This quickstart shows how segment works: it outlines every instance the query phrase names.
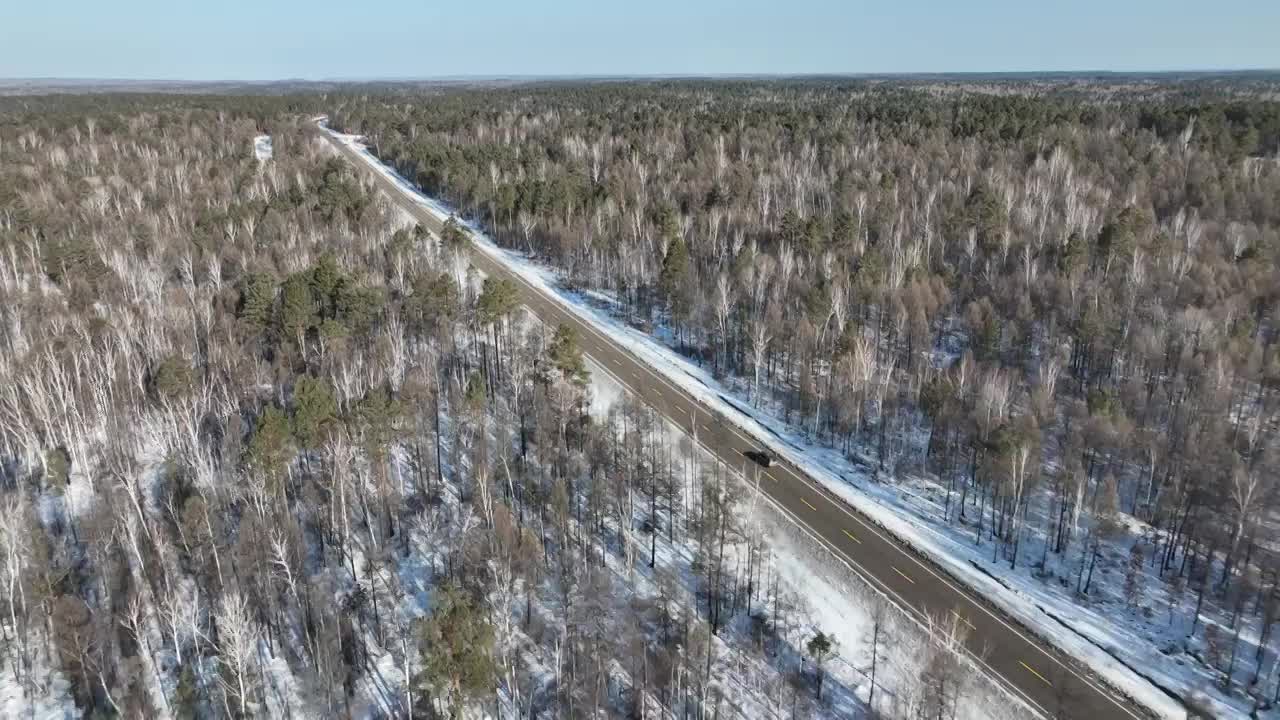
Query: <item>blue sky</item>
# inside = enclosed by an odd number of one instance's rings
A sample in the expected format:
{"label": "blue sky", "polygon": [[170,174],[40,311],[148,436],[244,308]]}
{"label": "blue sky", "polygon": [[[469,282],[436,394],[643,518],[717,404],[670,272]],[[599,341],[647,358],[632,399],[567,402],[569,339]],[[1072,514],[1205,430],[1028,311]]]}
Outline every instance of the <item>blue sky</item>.
{"label": "blue sky", "polygon": [[829,0],[631,0],[565,0],[541,3],[534,0],[383,0],[353,1],[233,0],[55,0],[15,2],[6,9],[0,29],[0,77],[74,77],[212,80],[217,79],[344,78],[580,74],[871,73],[890,72],[1280,68],[1280,0],[1076,0],[954,0],[950,2]]}

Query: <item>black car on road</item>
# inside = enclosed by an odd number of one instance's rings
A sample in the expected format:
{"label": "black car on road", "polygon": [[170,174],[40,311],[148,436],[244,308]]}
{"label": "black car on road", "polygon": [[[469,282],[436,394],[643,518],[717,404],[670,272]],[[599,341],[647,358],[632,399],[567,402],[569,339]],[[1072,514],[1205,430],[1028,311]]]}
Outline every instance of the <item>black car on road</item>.
{"label": "black car on road", "polygon": [[766,468],[771,467],[774,463],[774,458],[768,451],[753,449],[744,451],[743,454],[749,459]]}

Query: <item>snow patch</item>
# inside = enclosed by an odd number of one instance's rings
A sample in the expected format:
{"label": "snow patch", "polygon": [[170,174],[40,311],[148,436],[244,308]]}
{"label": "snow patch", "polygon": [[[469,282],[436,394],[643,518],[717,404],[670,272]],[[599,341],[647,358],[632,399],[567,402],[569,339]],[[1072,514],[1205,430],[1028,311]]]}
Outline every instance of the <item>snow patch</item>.
{"label": "snow patch", "polygon": [[273,148],[271,135],[259,135],[254,138],[254,151],[256,159],[260,162],[264,162],[273,158]]}

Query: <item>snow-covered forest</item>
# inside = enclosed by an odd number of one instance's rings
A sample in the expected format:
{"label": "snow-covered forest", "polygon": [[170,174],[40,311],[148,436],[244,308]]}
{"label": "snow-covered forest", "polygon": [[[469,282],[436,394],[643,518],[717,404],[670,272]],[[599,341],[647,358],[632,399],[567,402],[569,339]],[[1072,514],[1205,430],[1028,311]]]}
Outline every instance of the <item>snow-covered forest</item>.
{"label": "snow-covered forest", "polygon": [[1025,717],[1029,710],[999,692],[957,649],[965,628],[941,618],[927,629],[907,618],[758,501],[749,484],[589,368],[570,330],[543,326],[517,305],[511,285],[482,276],[468,262],[466,233],[453,224],[438,238],[413,224],[322,139],[308,119],[333,98],[103,97],[11,101],[0,107],[0,715],[17,718],[124,717],[643,717]]}
{"label": "snow-covered forest", "polygon": [[1187,704],[1219,715],[1267,710],[1280,696],[1275,624],[1280,607],[1275,540],[1280,358],[1275,321],[1280,289],[1280,108],[1272,88],[1205,81],[1133,83],[906,83],[810,81],[577,84],[347,98],[330,109],[334,127],[367,136],[372,151],[406,178],[480,223],[497,242],[555,269],[562,284],[685,355],[788,430],[827,453],[858,489],[937,535],[943,551],[978,567],[1059,626]]}

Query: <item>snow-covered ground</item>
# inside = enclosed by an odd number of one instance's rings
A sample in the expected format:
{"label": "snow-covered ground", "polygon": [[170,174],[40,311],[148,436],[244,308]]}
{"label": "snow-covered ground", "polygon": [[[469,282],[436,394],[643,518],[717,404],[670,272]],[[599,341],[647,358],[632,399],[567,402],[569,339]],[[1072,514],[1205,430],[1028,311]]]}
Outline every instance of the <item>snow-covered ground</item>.
{"label": "snow-covered ground", "polygon": [[17,719],[21,718],[35,720],[69,720],[81,716],[70,693],[70,684],[59,670],[50,670],[50,657],[38,654],[32,673],[32,687],[26,692],[6,666],[4,672],[0,672],[0,717]]}
{"label": "snow-covered ground", "polygon": [[[1151,576],[1144,579],[1153,616],[1138,614],[1128,623],[1128,610],[1114,602],[1083,606],[1074,599],[1074,584],[1035,580],[1026,570],[1010,574],[1007,561],[992,562],[992,543],[974,544],[968,526],[942,523],[943,506],[937,485],[914,478],[874,479],[866,464],[852,463],[837,450],[817,445],[787,425],[778,414],[752,409],[744,391],[716,378],[660,340],[620,320],[622,309],[601,293],[572,292],[561,287],[556,271],[496,245],[475,223],[465,223],[479,247],[540,290],[553,297],[689,395],[694,396],[755,440],[797,465],[832,492],[1004,610],[1026,627],[1083,661],[1107,682],[1162,717],[1182,719],[1187,708],[1165,689],[1196,700],[1222,718],[1244,716],[1251,708],[1246,698],[1221,696],[1211,675],[1190,658],[1170,650],[1185,637],[1185,624],[1166,625],[1160,611],[1168,605],[1163,583]],[[1094,578],[1094,596],[1120,598],[1123,575],[1113,571]],[[443,219],[452,213],[445,204],[424,197],[421,202]],[[1028,539],[1024,552],[1039,552],[1038,544]],[[1106,551],[1115,555],[1122,550],[1112,547]]]}
{"label": "snow-covered ground", "polygon": [[[812,637],[819,631],[835,638],[838,651],[828,668],[828,682],[837,687],[830,709],[837,717],[862,716],[873,699],[876,711],[895,717],[910,714],[910,703],[919,700],[909,692],[919,687],[931,646],[928,630],[843,563],[824,545],[761,493],[752,493],[750,479],[735,473],[742,495],[747,496],[742,521],[754,536],[768,538],[770,553],[769,572],[779,575],[782,603],[794,606],[799,622],[782,632],[798,639]],[[956,716],[960,720],[993,720],[1040,717],[1034,710],[1010,694],[976,665],[967,663],[963,677],[963,700]],[[611,407],[631,394],[629,386],[602,366],[588,359],[591,374],[592,414],[605,419]],[[715,458],[700,445],[690,446],[688,437],[675,424],[664,420],[666,431],[678,447],[686,447],[694,461],[706,467],[715,463]],[[688,557],[681,557],[678,547],[661,547],[659,566],[689,575]],[[873,617],[878,605],[884,609],[880,638],[873,651]],[[870,693],[872,653],[879,650],[874,699]],[[851,707],[841,706],[840,692],[851,694],[857,700]],[[684,577],[686,585],[696,587],[696,579]],[[745,634],[748,628],[735,628]]]}
{"label": "snow-covered ground", "polygon": [[[999,565],[990,563],[990,546],[975,547],[964,528],[939,522],[940,506],[907,484],[875,482],[863,467],[847,460],[837,451],[815,445],[770,412],[744,411],[749,404],[737,388],[726,385],[652,336],[617,319],[609,298],[593,292],[590,296],[562,290],[555,271],[498,246],[474,223],[466,223],[478,246],[528,282],[548,294],[664,376],[667,381],[719,411],[725,419],[798,466],[852,506],[925,555],[1033,631],[1082,660],[1115,687],[1162,717],[1184,718],[1185,706],[1153,683],[1148,677],[1184,697],[1210,689],[1206,676],[1190,663],[1173,659],[1161,652],[1162,642],[1132,626],[1115,622],[1113,607],[1083,608],[1062,588],[1035,579],[1028,573],[1003,573]],[[455,214],[445,203],[429,198],[372,155],[357,136],[331,132],[334,137],[356,150],[375,170],[390,179],[425,208],[443,220]],[[1248,706],[1225,698],[1216,704],[1218,714],[1225,717],[1243,714]],[[1101,583],[1119,584],[1119,578],[1101,578]]]}
{"label": "snow-covered ground", "polygon": [[254,142],[254,150],[255,156],[259,162],[264,162],[273,158],[273,149],[272,140],[269,135],[260,135],[255,137]]}

